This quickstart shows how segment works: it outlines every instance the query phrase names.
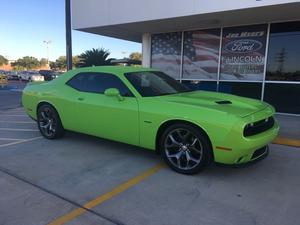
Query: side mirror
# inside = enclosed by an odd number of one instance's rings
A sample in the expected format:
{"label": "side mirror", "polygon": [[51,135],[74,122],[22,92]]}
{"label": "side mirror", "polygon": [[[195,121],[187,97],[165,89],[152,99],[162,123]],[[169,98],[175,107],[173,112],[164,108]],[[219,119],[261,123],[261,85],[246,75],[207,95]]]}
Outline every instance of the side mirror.
{"label": "side mirror", "polygon": [[123,101],[124,99],[123,95],[122,97],[118,89],[114,88],[109,88],[105,90],[104,94],[109,97],[117,97],[119,101]]}

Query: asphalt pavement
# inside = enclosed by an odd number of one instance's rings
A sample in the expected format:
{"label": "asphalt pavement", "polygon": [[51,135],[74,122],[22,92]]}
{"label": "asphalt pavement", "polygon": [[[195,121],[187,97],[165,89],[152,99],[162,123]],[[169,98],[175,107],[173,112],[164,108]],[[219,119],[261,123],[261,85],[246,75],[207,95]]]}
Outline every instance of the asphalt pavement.
{"label": "asphalt pavement", "polygon": [[[0,225],[41,225],[48,224],[52,225],[65,224],[88,225],[238,225],[299,225],[300,193],[300,148],[270,144],[270,155],[265,159],[253,165],[242,168],[228,168],[212,165],[201,173],[193,176],[182,175],[174,172],[164,165],[160,157],[153,152],[133,146],[123,144],[85,135],[69,132],[60,140],[47,140],[41,137],[35,122],[25,115],[24,111],[18,104],[21,92],[14,90],[1,90],[0,95],[1,103],[0,116]],[[5,98],[5,105],[1,100]]]}
{"label": "asphalt pavement", "polygon": [[1,85],[0,88],[0,110],[11,109],[16,108],[21,106],[21,96],[23,88],[26,86],[26,83],[21,81],[9,81],[9,84],[2,87]]}

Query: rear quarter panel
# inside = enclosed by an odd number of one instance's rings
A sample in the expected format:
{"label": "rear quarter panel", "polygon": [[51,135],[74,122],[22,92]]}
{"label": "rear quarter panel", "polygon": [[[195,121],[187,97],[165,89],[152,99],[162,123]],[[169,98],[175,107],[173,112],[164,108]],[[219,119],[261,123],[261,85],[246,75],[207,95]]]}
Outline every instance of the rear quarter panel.
{"label": "rear quarter panel", "polygon": [[36,83],[29,85],[23,90],[22,99],[22,103],[26,112],[31,117],[36,120],[37,118],[37,110],[39,103],[45,102],[51,104],[57,111],[59,115],[62,122],[64,129],[75,130],[74,123],[70,122],[74,120],[75,100],[77,97],[76,93],[77,92],[65,85],[65,78],[62,80],[55,80],[47,82],[43,82],[38,84]]}

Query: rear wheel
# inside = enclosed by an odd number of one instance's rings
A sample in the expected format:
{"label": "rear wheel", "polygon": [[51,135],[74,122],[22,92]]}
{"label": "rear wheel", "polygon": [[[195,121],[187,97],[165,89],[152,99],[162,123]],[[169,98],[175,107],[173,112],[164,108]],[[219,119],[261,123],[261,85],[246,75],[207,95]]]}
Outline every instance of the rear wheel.
{"label": "rear wheel", "polygon": [[185,174],[194,174],[199,172],[207,166],[211,160],[211,149],[208,138],[206,136],[202,131],[193,126],[187,124],[181,123],[183,124],[176,124],[172,125],[165,130],[161,136],[159,146],[163,157],[166,162],[171,168],[177,172]]}
{"label": "rear wheel", "polygon": [[44,104],[38,108],[37,119],[38,127],[41,133],[45,138],[50,139],[54,139],[62,137],[64,133],[64,129],[61,122],[60,118],[56,110],[52,106],[48,104]]}

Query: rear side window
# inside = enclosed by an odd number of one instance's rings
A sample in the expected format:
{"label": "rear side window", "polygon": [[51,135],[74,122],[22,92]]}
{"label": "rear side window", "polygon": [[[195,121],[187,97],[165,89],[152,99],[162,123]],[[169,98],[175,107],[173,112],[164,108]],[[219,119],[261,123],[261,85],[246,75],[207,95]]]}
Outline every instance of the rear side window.
{"label": "rear side window", "polygon": [[111,88],[117,88],[122,96],[132,97],[133,95],[131,92],[121,80],[116,76],[111,74],[103,73],[80,73],[71,78],[67,83],[67,85],[79,91],[86,92],[103,94],[106,89]]}

